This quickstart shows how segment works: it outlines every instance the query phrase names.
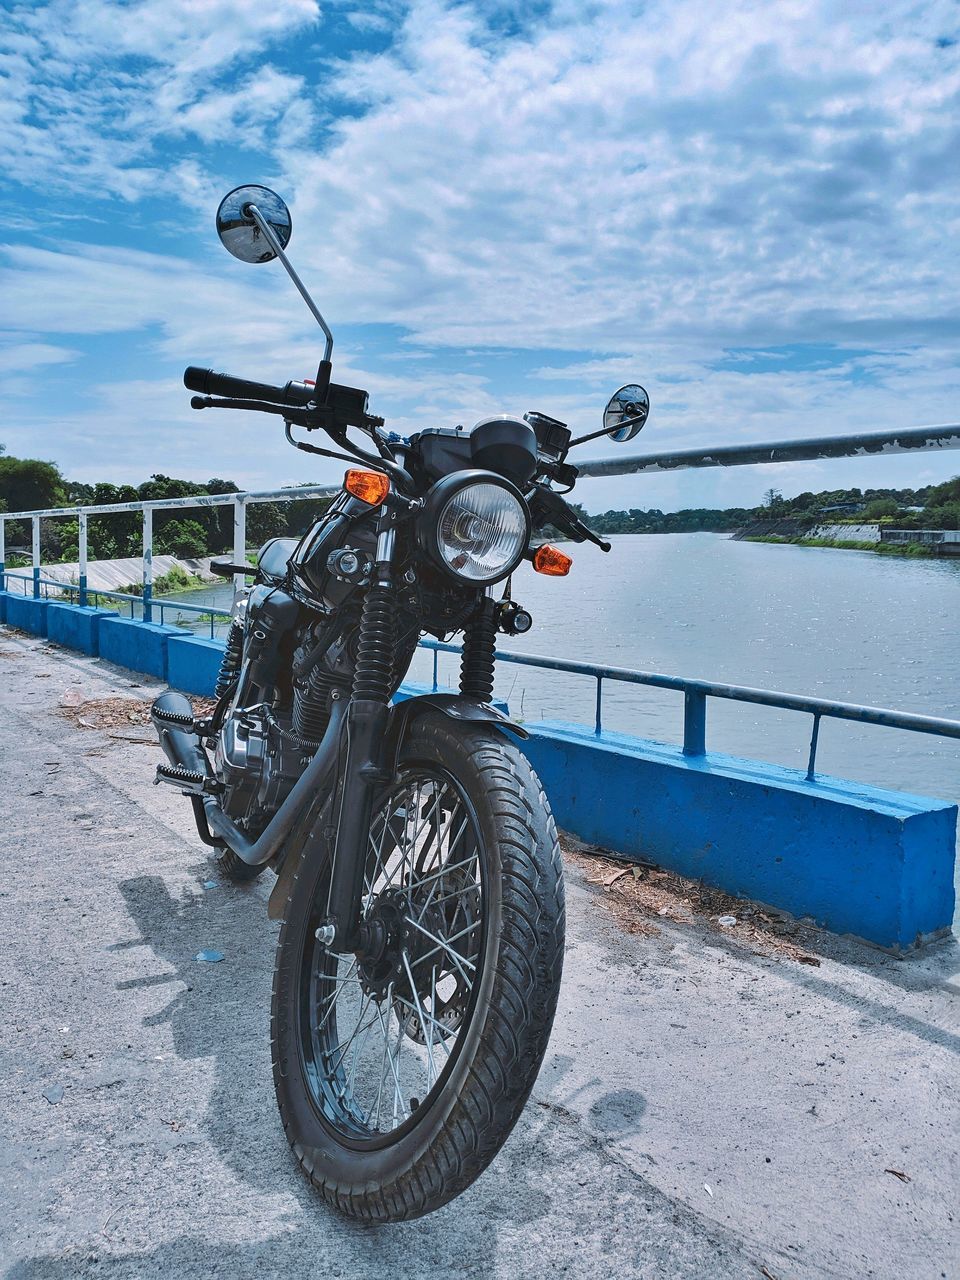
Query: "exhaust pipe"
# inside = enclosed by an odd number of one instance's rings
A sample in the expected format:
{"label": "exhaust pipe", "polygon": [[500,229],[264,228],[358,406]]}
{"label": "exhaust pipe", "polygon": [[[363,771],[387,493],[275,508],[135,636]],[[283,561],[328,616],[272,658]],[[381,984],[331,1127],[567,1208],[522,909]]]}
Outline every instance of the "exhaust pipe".
{"label": "exhaust pipe", "polygon": [[[244,861],[253,866],[262,866],[274,857],[310,802],[325,785],[338,757],[340,730],[347,704],[346,698],[334,701],[325,733],[319,747],[294,787],[259,838],[253,843],[223,811],[214,795],[205,792],[204,783],[212,777],[209,760],[192,731],[194,720],[192,706],[183,694],[169,689],[154,702],[151,715],[162,748],[172,767],[186,776],[161,775],[168,781],[181,784],[194,803],[200,835],[206,844],[222,840]],[[200,806],[208,831],[200,823]]]}

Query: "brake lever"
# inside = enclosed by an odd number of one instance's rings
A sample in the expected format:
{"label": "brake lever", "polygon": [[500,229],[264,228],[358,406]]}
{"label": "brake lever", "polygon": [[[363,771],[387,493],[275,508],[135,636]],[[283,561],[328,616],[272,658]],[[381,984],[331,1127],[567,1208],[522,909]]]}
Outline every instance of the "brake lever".
{"label": "brake lever", "polygon": [[296,408],[292,406],[283,406],[257,400],[212,397],[195,395],[190,400],[191,409],[200,410],[211,408],[225,408],[264,412],[284,417],[284,419],[300,426],[307,426],[310,415],[309,410]]}

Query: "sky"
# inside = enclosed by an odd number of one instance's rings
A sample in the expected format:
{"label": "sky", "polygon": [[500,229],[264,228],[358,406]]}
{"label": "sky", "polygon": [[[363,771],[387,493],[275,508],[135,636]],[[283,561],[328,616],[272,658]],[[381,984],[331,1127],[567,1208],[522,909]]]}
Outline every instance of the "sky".
{"label": "sky", "polygon": [[[495,3],[281,0],[56,0],[0,4],[0,437],[11,454],[53,459],[71,479],[138,483],[155,471],[197,480],[222,475],[249,489],[336,479],[343,465],[305,458],[288,447],[275,418],[191,412],[180,374],[191,363],[277,384],[315,372],[322,336],[278,263],[252,266],[229,257],[214,233],[218,200],[239,183],[260,182],[282,193],[293,213],[292,258],[335,332],[334,380],[368,389],[372,408],[402,433],[535,409],[592,431],[611,392],[627,381],[645,384],[653,406],[646,429],[630,445],[586,444],[584,458],[960,421],[960,6],[955,2],[784,0],[705,6],[701,0]],[[583,480],[576,492],[588,509],[754,505],[766,491],[933,484],[960,472],[960,452]]]}

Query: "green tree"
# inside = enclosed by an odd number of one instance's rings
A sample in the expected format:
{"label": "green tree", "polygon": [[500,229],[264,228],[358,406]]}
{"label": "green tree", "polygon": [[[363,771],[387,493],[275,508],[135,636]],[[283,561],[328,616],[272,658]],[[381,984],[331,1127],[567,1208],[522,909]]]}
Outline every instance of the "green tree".
{"label": "green tree", "polygon": [[273,503],[255,503],[246,508],[246,529],[248,546],[258,547],[271,538],[285,534],[287,527],[287,514],[283,507],[287,504]]}
{"label": "green tree", "polygon": [[169,554],[184,558],[198,558],[206,555],[207,543],[206,531],[198,521],[190,519],[183,519],[168,522],[155,535],[155,551],[160,554]]}
{"label": "green tree", "polygon": [[876,498],[866,506],[864,513],[865,518],[869,520],[878,520],[882,518],[896,515],[898,508],[898,502],[893,498]]}
{"label": "green tree", "polygon": [[[140,555],[142,547],[142,518],[139,512],[121,512],[107,516],[91,517],[88,526],[88,544],[90,559],[113,559]],[[106,482],[99,482],[93,486],[93,492],[89,505],[108,505],[138,501],[138,490],[128,484],[119,486]]]}
{"label": "green tree", "polygon": [[28,511],[66,505],[65,482],[57,466],[52,462],[6,456],[0,458],[0,497],[6,504],[8,511]]}

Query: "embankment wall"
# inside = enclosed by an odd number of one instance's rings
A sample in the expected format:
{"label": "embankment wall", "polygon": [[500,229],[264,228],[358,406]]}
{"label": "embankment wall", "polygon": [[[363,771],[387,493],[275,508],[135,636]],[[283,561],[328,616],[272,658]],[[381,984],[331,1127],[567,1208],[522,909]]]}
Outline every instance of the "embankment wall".
{"label": "embankment wall", "polygon": [[[545,722],[525,726],[529,736],[519,744],[538,771],[559,824],[585,841],[631,859],[644,859],[742,896],[748,896],[893,951],[905,951],[948,931],[953,917],[957,805],[820,776],[810,780],[798,771],[716,753],[686,758],[679,747],[612,732],[594,733],[580,725]],[[56,636],[60,642],[156,677],[194,694],[212,694],[223,645],[181,630],[82,610],[71,620],[72,606],[0,592],[0,621],[34,634]],[[408,697],[424,691],[410,687]]]}

